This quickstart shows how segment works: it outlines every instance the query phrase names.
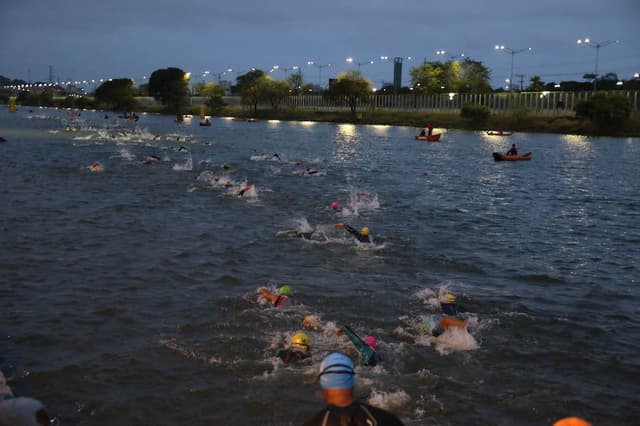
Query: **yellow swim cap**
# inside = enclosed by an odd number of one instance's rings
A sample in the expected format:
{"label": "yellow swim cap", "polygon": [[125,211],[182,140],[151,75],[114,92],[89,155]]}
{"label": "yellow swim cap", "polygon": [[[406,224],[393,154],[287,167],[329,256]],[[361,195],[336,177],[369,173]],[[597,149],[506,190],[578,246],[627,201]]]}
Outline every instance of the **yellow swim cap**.
{"label": "yellow swim cap", "polygon": [[369,228],[367,227],[363,227],[360,232],[361,232],[362,235],[367,236],[369,235]]}
{"label": "yellow swim cap", "polygon": [[454,303],[456,302],[456,298],[454,294],[450,293],[447,293],[444,298],[444,302],[447,303]]}
{"label": "yellow swim cap", "polygon": [[291,342],[291,347],[307,351],[311,349],[311,340],[305,333],[299,332],[292,337]]}

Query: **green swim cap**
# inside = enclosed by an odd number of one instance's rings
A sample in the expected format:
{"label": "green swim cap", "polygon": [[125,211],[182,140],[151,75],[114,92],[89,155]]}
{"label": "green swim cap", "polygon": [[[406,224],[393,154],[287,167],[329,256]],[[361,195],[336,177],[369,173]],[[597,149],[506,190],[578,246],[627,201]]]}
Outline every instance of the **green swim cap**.
{"label": "green swim cap", "polygon": [[429,324],[425,323],[421,323],[419,326],[419,331],[423,333],[428,333],[430,329],[431,328]]}
{"label": "green swim cap", "polygon": [[292,296],[292,290],[291,288],[287,283],[279,288],[278,292],[280,295],[291,296]]}

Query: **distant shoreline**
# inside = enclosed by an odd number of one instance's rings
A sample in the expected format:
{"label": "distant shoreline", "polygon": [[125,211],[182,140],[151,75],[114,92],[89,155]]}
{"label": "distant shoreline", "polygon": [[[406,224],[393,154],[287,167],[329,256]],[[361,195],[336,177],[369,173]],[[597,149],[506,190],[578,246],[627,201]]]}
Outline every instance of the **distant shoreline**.
{"label": "distant shoreline", "polygon": [[[640,137],[640,117],[630,117],[625,127],[611,131],[599,131],[590,120],[571,116],[562,116],[554,117],[511,114],[492,114],[487,120],[477,121],[466,119],[455,113],[421,112],[406,112],[372,111],[362,110],[358,114],[357,124],[405,126],[420,129],[431,123],[437,128],[447,128],[463,130],[481,131],[490,130],[537,133],[571,134],[589,136],[634,137]],[[279,111],[267,110],[259,110],[254,116],[246,110],[235,108],[226,108],[210,116],[219,117],[229,116],[253,118],[264,120],[309,121],[339,123],[352,123],[350,112],[346,111],[340,111],[284,109]],[[200,114],[200,107],[187,107],[185,113],[196,116]],[[150,112],[162,112],[155,108],[145,108]]]}

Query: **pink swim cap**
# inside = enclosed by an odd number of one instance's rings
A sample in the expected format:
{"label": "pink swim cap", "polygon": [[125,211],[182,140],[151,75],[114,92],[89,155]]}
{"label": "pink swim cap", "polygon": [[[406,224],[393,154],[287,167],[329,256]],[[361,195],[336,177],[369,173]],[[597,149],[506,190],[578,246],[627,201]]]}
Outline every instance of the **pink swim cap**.
{"label": "pink swim cap", "polygon": [[334,210],[338,210],[340,208],[340,204],[337,202],[335,201],[330,204],[330,208]]}
{"label": "pink swim cap", "polygon": [[378,347],[376,338],[373,336],[366,336],[363,340],[366,344],[376,351],[378,350]]}

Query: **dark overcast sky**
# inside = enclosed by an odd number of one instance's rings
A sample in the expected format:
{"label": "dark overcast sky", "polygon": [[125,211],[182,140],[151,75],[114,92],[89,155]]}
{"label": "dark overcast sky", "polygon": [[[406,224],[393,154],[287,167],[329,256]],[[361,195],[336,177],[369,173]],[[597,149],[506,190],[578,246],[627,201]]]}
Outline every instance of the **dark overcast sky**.
{"label": "dark overcast sky", "polygon": [[[27,80],[30,69],[31,80],[48,81],[51,64],[58,79],[87,80],[105,78],[132,77],[139,81],[156,69],[174,66],[191,72],[197,81],[205,70],[216,73],[228,68],[244,73],[252,67],[268,71],[274,64],[283,67],[302,66],[306,81],[318,82],[319,70],[306,64],[310,59],[333,66],[321,70],[323,80],[341,71],[357,68],[344,62],[350,55],[356,62],[377,61],[360,69],[377,86],[392,80],[393,63],[380,63],[380,56],[414,58],[405,62],[404,84],[408,84],[408,68],[425,60],[439,60],[435,52],[441,49],[466,55],[485,64],[492,71],[492,84],[497,87],[510,75],[511,55],[494,51],[494,44],[501,44],[514,49],[533,47],[532,51],[515,55],[514,74],[525,74],[525,85],[532,75],[540,75],[544,81],[580,80],[583,73],[594,72],[596,49],[575,44],[578,38],[588,37],[596,41],[617,40],[621,42],[599,49],[599,73],[615,72],[625,80],[640,71],[640,0],[441,0],[326,0],[322,1],[290,0],[192,0],[176,1],[110,0],[106,1],[84,0],[2,0],[0,11],[0,75]],[[273,77],[282,78],[285,72],[277,71]]]}

